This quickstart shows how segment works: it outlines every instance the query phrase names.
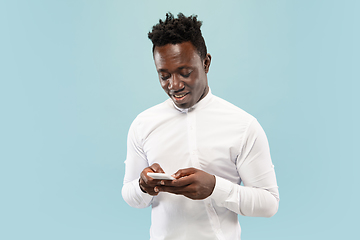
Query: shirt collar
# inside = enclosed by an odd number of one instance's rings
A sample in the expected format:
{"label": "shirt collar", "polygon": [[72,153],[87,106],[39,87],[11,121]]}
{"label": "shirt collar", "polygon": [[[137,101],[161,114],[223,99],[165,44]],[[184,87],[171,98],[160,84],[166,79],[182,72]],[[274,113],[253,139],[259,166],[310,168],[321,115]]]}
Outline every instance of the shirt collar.
{"label": "shirt collar", "polygon": [[180,108],[172,101],[174,107],[181,112],[184,113],[190,112],[194,110],[194,109],[198,109],[203,107],[207,105],[210,101],[213,95],[212,95],[210,87],[209,86],[209,90],[206,96],[198,102],[191,107],[189,108]]}

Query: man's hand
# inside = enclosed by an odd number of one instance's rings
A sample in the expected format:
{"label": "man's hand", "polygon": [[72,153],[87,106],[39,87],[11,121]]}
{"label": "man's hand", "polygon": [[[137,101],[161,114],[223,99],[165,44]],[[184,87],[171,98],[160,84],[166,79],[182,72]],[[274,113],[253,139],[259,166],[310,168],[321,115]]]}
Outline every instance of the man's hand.
{"label": "man's hand", "polygon": [[204,199],[211,195],[214,189],[216,180],[214,175],[209,174],[201,170],[194,168],[189,168],[185,169],[182,169],[175,173],[175,180],[169,181],[160,181],[161,186],[155,186],[155,192],[158,191],[167,192],[179,195],[183,195],[191,199],[195,200],[199,200]]}
{"label": "man's hand", "polygon": [[160,180],[154,179],[148,176],[147,173],[150,172],[160,173],[164,173],[163,169],[161,168],[159,164],[155,163],[148,167],[146,168],[141,172],[139,181],[139,185],[142,191],[151,195],[154,196],[158,195],[158,192],[155,192],[154,189],[155,186],[160,185]]}

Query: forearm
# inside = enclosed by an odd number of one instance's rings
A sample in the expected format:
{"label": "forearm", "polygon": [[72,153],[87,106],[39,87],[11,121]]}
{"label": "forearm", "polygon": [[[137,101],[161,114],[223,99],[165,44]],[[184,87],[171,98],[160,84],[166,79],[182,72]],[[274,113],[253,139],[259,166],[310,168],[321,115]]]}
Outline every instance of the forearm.
{"label": "forearm", "polygon": [[241,186],[219,177],[216,177],[216,184],[213,192],[211,196],[210,196],[215,202],[218,206],[227,208],[235,213],[240,214],[245,216],[262,217],[271,217],[277,212],[279,200],[277,187],[275,186],[267,188],[258,188],[246,186]]}
{"label": "forearm", "polygon": [[277,213],[279,202],[279,198],[276,198],[276,194],[266,189],[249,187],[242,186],[238,186],[239,188],[238,192],[240,196],[240,210],[241,214],[245,216],[260,217],[271,217]]}
{"label": "forearm", "polygon": [[267,139],[265,134],[259,123],[257,121],[253,121],[249,126],[236,162],[238,172],[244,187],[238,184],[216,176],[216,183],[213,195],[217,205],[225,207],[241,215],[259,217],[271,217],[278,211],[279,196],[278,189],[274,167],[272,163]]}
{"label": "forearm", "polygon": [[139,184],[139,179],[141,171],[145,168],[148,167],[148,163],[146,157],[136,133],[136,121],[134,121],[131,126],[129,131],[127,143],[127,157],[125,163],[125,170],[124,183],[122,189],[122,194],[123,198],[131,207],[140,208],[144,208],[150,205],[152,200],[152,196],[148,194],[141,191]]}

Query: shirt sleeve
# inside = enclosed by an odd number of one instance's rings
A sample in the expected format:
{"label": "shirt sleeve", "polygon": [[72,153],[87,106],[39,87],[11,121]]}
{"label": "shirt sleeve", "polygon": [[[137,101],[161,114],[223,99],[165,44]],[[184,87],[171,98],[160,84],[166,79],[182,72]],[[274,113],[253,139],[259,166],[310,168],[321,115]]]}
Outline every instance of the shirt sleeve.
{"label": "shirt sleeve", "polygon": [[277,213],[279,201],[279,193],[273,164],[272,164],[268,142],[265,133],[255,118],[249,126],[244,137],[241,151],[237,158],[236,165],[238,173],[242,180],[244,186],[233,183],[223,178],[216,176],[216,184],[211,197],[218,206],[225,207],[232,211],[245,216],[262,217],[270,217]]}
{"label": "shirt sleeve", "polygon": [[148,162],[141,146],[141,144],[137,135],[137,123],[136,118],[130,127],[128,135],[127,144],[127,157],[125,161],[125,172],[124,183],[122,189],[122,195],[124,200],[132,207],[139,208],[143,208],[148,207],[151,203],[153,198],[150,194],[145,193],[140,189],[139,182],[140,174],[144,168],[149,167]]}

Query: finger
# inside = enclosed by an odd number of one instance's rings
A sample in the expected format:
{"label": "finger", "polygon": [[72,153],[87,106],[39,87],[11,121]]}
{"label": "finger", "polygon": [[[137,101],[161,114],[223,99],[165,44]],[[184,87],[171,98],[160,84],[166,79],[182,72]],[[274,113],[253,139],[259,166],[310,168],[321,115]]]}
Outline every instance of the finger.
{"label": "finger", "polygon": [[151,187],[148,183],[146,183],[141,177],[139,181],[139,186],[140,186],[142,190],[147,191],[144,189]]}
{"label": "finger", "polygon": [[154,179],[150,177],[146,174],[149,172],[151,172],[153,171],[149,168],[147,168],[143,170],[140,175],[141,180],[146,184],[148,184]]}
{"label": "finger", "polygon": [[158,184],[156,185],[169,186],[173,186],[172,182],[174,181],[172,180],[160,180]]}
{"label": "finger", "polygon": [[183,195],[191,193],[195,191],[194,187],[192,186],[175,187],[167,186],[158,186],[156,187],[159,192],[166,192],[179,195]]}
{"label": "finger", "polygon": [[147,175],[147,171],[146,173],[142,173],[140,177],[140,184],[147,186],[149,186],[153,187],[157,185],[162,185],[161,181],[163,180],[154,179],[151,177]]}
{"label": "finger", "polygon": [[144,186],[145,187],[149,187],[147,186],[153,187],[160,184],[160,181],[152,178],[153,177],[151,177],[147,175],[148,172],[152,172],[153,171],[149,169],[149,171],[145,171],[145,169],[140,175],[140,185]]}
{"label": "finger", "polygon": [[195,181],[194,174],[190,174],[192,175],[187,175],[182,177],[178,179],[173,180],[169,186],[176,187],[182,187],[193,184]]}
{"label": "finger", "polygon": [[186,176],[193,174],[198,170],[195,168],[187,168],[185,169],[181,169],[177,171],[174,175],[176,179]]}
{"label": "finger", "polygon": [[160,173],[165,173],[158,163],[153,163],[155,164],[152,164],[149,168],[153,170],[153,172]]}
{"label": "finger", "polygon": [[158,195],[159,191],[156,192],[154,188],[152,187],[146,187],[145,190],[148,194],[154,196]]}
{"label": "finger", "polygon": [[140,177],[146,184],[150,184],[154,185],[158,184],[159,181],[154,182],[154,179],[151,177],[147,175],[147,173],[152,172],[161,171],[159,172],[163,171],[159,164],[156,163],[146,168],[141,172]]}
{"label": "finger", "polygon": [[167,186],[157,187],[159,191],[164,192],[166,192],[178,195],[182,195],[190,199],[197,200],[205,199],[208,195],[201,194],[201,192],[197,191],[197,190],[196,186],[192,185],[187,185],[189,186],[181,187],[169,187]]}
{"label": "finger", "polygon": [[166,186],[175,187],[180,187],[184,186],[189,185],[194,182],[192,175],[189,175],[179,179],[171,180],[160,180],[156,185]]}
{"label": "finger", "polygon": [[152,186],[151,186],[144,184],[143,180],[141,178],[139,181],[139,185],[142,191],[154,196],[158,194],[158,191],[154,191],[154,187]]}

